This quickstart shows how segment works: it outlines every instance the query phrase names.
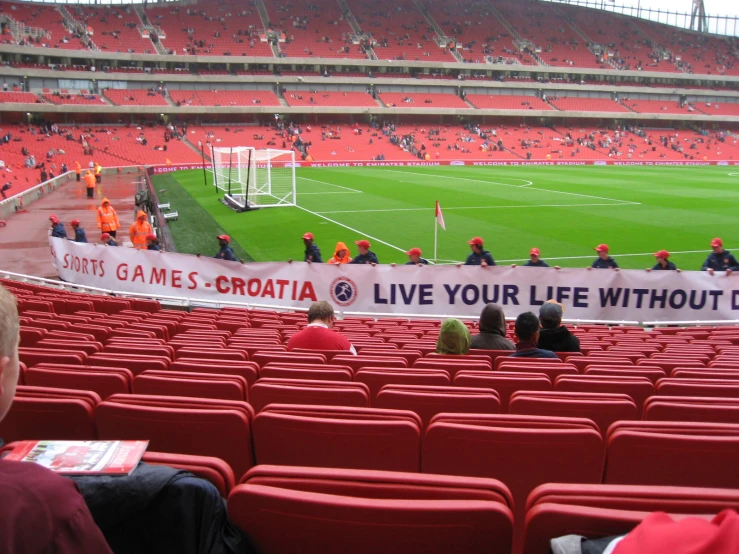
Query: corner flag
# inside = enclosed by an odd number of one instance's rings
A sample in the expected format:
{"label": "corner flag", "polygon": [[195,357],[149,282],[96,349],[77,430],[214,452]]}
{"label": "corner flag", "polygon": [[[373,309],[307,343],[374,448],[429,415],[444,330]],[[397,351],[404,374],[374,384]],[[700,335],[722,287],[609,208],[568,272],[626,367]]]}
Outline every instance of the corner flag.
{"label": "corner flag", "polygon": [[437,222],[442,228],[442,229],[446,230],[445,224],[442,211],[438,199],[436,202],[435,210],[435,214]]}

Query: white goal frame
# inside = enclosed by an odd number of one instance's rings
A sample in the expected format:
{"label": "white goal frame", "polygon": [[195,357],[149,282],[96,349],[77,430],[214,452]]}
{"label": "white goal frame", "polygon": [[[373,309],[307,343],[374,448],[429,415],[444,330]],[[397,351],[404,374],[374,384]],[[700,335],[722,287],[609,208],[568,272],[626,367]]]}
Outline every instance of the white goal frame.
{"label": "white goal frame", "polygon": [[295,152],[291,150],[267,149],[257,149],[253,147],[214,147],[211,152],[212,156],[211,170],[215,186],[226,193],[225,199],[237,209],[246,210],[261,208],[295,206],[296,200]]}

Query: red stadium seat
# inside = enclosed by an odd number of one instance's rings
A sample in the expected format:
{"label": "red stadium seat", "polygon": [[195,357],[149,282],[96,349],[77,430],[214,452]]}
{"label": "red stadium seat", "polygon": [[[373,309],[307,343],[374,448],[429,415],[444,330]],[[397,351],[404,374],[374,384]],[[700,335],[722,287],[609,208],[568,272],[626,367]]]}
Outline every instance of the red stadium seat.
{"label": "red stadium seat", "polygon": [[142,456],[142,461],[150,465],[159,465],[171,467],[191,472],[195,475],[212,483],[223,497],[226,498],[235,485],[235,479],[233,471],[229,465],[221,459],[209,456],[200,456],[181,454],[164,453],[148,451]]}
{"label": "red stadium seat", "polygon": [[270,363],[259,370],[259,376],[263,378],[296,379],[343,381],[349,382],[353,380],[353,374],[350,368],[346,367],[326,366],[314,366],[310,369],[295,367],[283,367]]}
{"label": "red stadium seat", "polygon": [[382,368],[364,367],[358,371],[354,376],[354,381],[364,383],[369,387],[371,403],[375,400],[377,395],[384,385],[392,384],[415,385],[430,385],[443,386],[451,384],[449,373],[443,370],[407,368]]}
{"label": "red stadium seat", "polygon": [[129,369],[135,376],[146,370],[154,369],[163,370],[167,370],[170,365],[170,359],[165,356],[154,356],[131,354],[108,354],[104,352],[89,356],[87,362],[91,365],[111,367],[123,367]]}
{"label": "red stadium seat", "polygon": [[677,378],[665,378],[657,382],[656,390],[658,395],[669,396],[701,396],[730,397],[739,398],[739,381],[731,379],[699,379]]}
{"label": "red stadium seat", "polygon": [[[256,352],[253,354],[249,354],[251,360],[257,363],[260,367],[264,367],[268,363],[272,362],[293,363],[327,364],[327,360],[325,356],[321,354],[313,354],[286,352]],[[332,363],[344,364],[336,361]],[[343,356],[337,356],[337,358],[343,358]]]}
{"label": "red stadium seat", "polygon": [[491,366],[489,362],[477,360],[457,360],[445,358],[446,359],[439,359],[426,357],[415,361],[413,365],[413,369],[428,370],[434,369],[446,371],[452,380],[458,371],[491,371]]}
{"label": "red stadium seat", "polygon": [[211,361],[203,359],[191,359],[180,359],[171,363],[170,370],[175,371],[189,371],[199,373],[209,373],[235,375],[241,376],[246,379],[250,386],[257,381],[259,373],[259,367],[255,362]]}
{"label": "red stadium seat", "polygon": [[63,388],[94,391],[103,399],[118,393],[130,393],[132,389],[133,376],[131,372],[124,368],[115,368],[56,364],[44,363],[28,369],[24,373],[25,384],[33,386]]}
{"label": "red stadium seat", "polygon": [[646,399],[655,394],[655,388],[651,381],[645,377],[631,377],[627,376],[609,377],[596,376],[597,375],[563,375],[556,378],[554,385],[554,391],[571,392],[620,393],[625,394],[633,400],[637,408],[637,417],[641,418],[642,409]]}
{"label": "red stadium seat", "polygon": [[147,370],[135,377],[133,383],[133,393],[143,395],[161,395],[248,401],[248,383],[244,377],[237,375],[171,371]]}
{"label": "red stadium seat", "polygon": [[644,419],[648,421],[687,421],[717,423],[732,423],[739,424],[739,398],[701,397],[675,396],[654,396],[645,401],[644,412]]}
{"label": "red stadium seat", "polygon": [[233,490],[228,501],[229,517],[247,534],[259,552],[306,553],[336,552],[405,554],[409,552],[470,554],[479,552],[482,544],[490,554],[508,554],[511,549],[512,519],[509,493],[503,484],[493,480],[468,480],[464,478],[402,473],[313,468],[276,468],[259,466],[245,476],[244,483]]}
{"label": "red stadium seat", "polygon": [[354,383],[315,380],[260,378],[250,389],[250,399],[255,411],[259,412],[271,403],[284,404],[326,405],[362,407],[369,407],[369,388],[362,383]]}
{"label": "red stadium seat", "polygon": [[339,406],[320,406],[273,404],[256,415],[254,422],[254,440],[256,460],[260,464],[299,465],[317,467],[335,467],[390,470],[399,471],[420,471],[421,422],[415,414],[405,411]]}
{"label": "red stadium seat", "polygon": [[666,377],[666,373],[662,370],[658,368],[649,368],[642,366],[609,366],[590,365],[585,368],[584,375],[609,376],[618,377],[620,376],[645,377],[655,384],[660,379]]}
{"label": "red stadium seat", "polygon": [[337,356],[332,360],[332,364],[350,366],[355,373],[362,367],[408,367],[408,363],[406,359],[402,357],[386,356],[369,356],[359,355],[357,356]]}
{"label": "red stadium seat", "polygon": [[498,393],[501,404],[501,412],[507,413],[510,398],[513,393],[520,390],[534,391],[539,390],[552,390],[552,383],[549,377],[542,373],[507,372],[499,371],[492,372],[486,371],[461,371],[456,374],[453,382],[454,386],[469,387],[478,387],[492,389]]}
{"label": "red stadium seat", "polygon": [[578,375],[578,370],[572,363],[537,363],[531,360],[521,361],[517,358],[512,358],[508,360],[503,359],[499,364],[497,371],[510,372],[520,372],[545,374],[553,381],[558,377],[562,375]]}

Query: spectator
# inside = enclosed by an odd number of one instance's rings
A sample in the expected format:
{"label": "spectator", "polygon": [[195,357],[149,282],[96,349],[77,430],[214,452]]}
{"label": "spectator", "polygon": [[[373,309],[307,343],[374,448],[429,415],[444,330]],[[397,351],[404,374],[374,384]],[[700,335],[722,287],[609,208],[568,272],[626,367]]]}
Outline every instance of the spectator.
{"label": "spectator", "polygon": [[216,237],[219,241],[220,249],[218,253],[213,258],[229,261],[239,261],[235,255],[232,248],[230,246],[231,237],[224,234]]}
{"label": "spectator", "polygon": [[117,233],[117,229],[120,228],[120,223],[115,209],[111,206],[110,202],[107,198],[103,198],[101,205],[97,210],[97,225],[101,232],[106,233],[115,238]]}
{"label": "spectator", "polygon": [[540,323],[538,318],[533,312],[524,312],[517,317],[515,324],[515,334],[518,340],[516,346],[516,350],[510,357],[550,358],[557,358],[556,354],[549,350],[545,350],[538,348],[538,341],[540,333]]}
{"label": "spectator", "polygon": [[619,267],[615,260],[609,256],[609,248],[607,244],[601,244],[593,249],[598,252],[598,258],[594,261],[590,267],[590,269],[594,268],[599,269],[611,268],[612,269],[618,269]]}
{"label": "spectator", "polygon": [[360,240],[355,242],[358,248],[359,254],[353,259],[348,263],[355,264],[370,264],[374,265],[379,263],[377,256],[372,252],[369,249],[371,245],[368,240]]}
{"label": "spectator", "polygon": [[288,351],[298,349],[321,350],[349,351],[356,356],[356,351],[349,341],[339,332],[332,330],[336,318],[332,305],[325,301],[319,301],[312,304],[308,312],[308,325],[289,339],[287,346]]}
{"label": "spectator", "polygon": [[154,232],[150,223],[149,223],[147,214],[140,209],[137,213],[136,221],[129,227],[129,235],[134,248],[139,249],[146,249],[147,247],[146,237]]}
{"label": "spectator", "polygon": [[540,259],[540,250],[537,248],[532,248],[530,251],[530,260],[525,263],[524,266],[529,267],[549,267],[547,263]]}
{"label": "spectator", "polygon": [[146,249],[150,251],[162,251],[159,245],[159,241],[157,237],[154,233],[146,235],[147,248]]}
{"label": "spectator", "polygon": [[647,271],[656,270],[677,270],[676,266],[673,262],[667,261],[670,255],[668,251],[664,250],[660,250],[654,254],[657,263],[650,269]]}
{"label": "spectator", "polygon": [[554,352],[580,352],[580,343],[578,338],[571,334],[569,330],[561,324],[562,317],[564,312],[564,306],[558,303],[553,300],[549,300],[541,306],[539,314],[539,320],[541,325],[541,329],[538,342],[538,346],[546,350],[550,350]]}
{"label": "spectator", "polygon": [[[73,481],[60,476],[45,468],[32,463],[4,461],[0,459],[0,497],[13,500],[4,503],[0,513],[0,551],[21,554],[44,552],[73,552],[81,554],[102,554],[111,553],[111,549],[94,521],[86,504]],[[20,370],[18,357],[19,335],[19,319],[15,298],[0,285],[0,421],[6,416],[14,398]]]}
{"label": "spectator", "polygon": [[85,231],[81,228],[79,219],[75,219],[71,221],[71,225],[75,233],[74,241],[80,243],[86,243],[88,242]]}
{"label": "spectator", "polygon": [[456,318],[451,318],[444,321],[441,327],[436,346],[436,352],[440,354],[456,354],[460,355],[469,353],[471,342],[471,338],[469,330],[465,324]]}
{"label": "spectator", "polygon": [[101,236],[101,242],[106,245],[109,246],[118,247],[119,245],[109,233],[103,233]]}
{"label": "spectator", "polygon": [[67,234],[63,224],[60,221],[56,215],[52,214],[49,218],[51,225],[51,236],[54,237],[67,239]]}
{"label": "spectator", "polygon": [[723,248],[723,242],[721,238],[715,238],[710,242],[713,252],[709,254],[701,269],[703,271],[707,271],[711,276],[716,271],[725,271],[728,276],[734,271],[739,270],[739,263],[731,253]]}
{"label": "spectator", "polygon": [[7,181],[0,189],[0,194],[4,200],[5,199],[7,198],[7,194],[6,196],[7,191],[11,189],[11,183]]}
{"label": "spectator", "polygon": [[425,259],[421,257],[422,253],[421,248],[414,247],[405,253],[409,256],[409,260],[405,265],[428,265],[429,262]]}
{"label": "spectator", "polygon": [[483,239],[479,237],[473,237],[468,243],[472,251],[468,256],[464,265],[496,266],[496,264],[490,252],[483,248]]}
{"label": "spectator", "polygon": [[307,262],[323,263],[320,250],[318,246],[314,242],[314,236],[311,232],[307,232],[302,237],[304,244],[305,248],[304,257],[304,261]]}
{"label": "spectator", "polygon": [[90,199],[94,198],[94,194],[96,182],[92,171],[88,170],[85,175],[84,178],[85,183],[87,192],[87,198]]}
{"label": "spectator", "polygon": [[494,350],[515,350],[515,346],[511,341],[506,338],[506,325],[504,313],[502,309],[498,304],[488,303],[483,309],[480,316],[479,325],[479,334],[473,336],[471,340],[471,348],[475,349]]}
{"label": "spectator", "polygon": [[328,260],[327,264],[345,264],[350,263],[352,259],[351,259],[349,251],[346,245],[342,242],[338,242],[336,245],[334,256]]}

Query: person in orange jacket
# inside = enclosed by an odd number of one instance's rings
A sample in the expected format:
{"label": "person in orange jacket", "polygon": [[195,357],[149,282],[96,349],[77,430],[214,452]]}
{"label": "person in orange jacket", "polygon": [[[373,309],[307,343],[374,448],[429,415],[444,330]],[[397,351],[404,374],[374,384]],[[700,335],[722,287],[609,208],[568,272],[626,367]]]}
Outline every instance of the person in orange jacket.
{"label": "person in orange jacket", "polygon": [[81,180],[81,164],[77,161],[75,161],[75,167],[76,179],[79,183]]}
{"label": "person in orange jacket", "polygon": [[95,176],[94,176],[92,171],[88,170],[85,175],[84,179],[87,190],[87,198],[91,199],[94,198],[94,194],[96,182]]}
{"label": "person in orange jacket", "polygon": [[130,226],[129,231],[130,238],[134,248],[141,249],[147,249],[147,236],[153,233],[153,229],[148,221],[148,217],[145,212],[140,210],[137,214],[137,220]]}
{"label": "person in orange jacket", "polygon": [[110,201],[106,198],[104,198],[101,205],[97,210],[97,225],[102,233],[107,233],[112,237],[116,237],[117,229],[120,229],[120,223],[115,209],[111,206]]}
{"label": "person in orange jacket", "polygon": [[333,257],[326,262],[329,264],[348,264],[351,260],[350,253],[348,248],[344,242],[338,242],[335,249],[335,253]]}

